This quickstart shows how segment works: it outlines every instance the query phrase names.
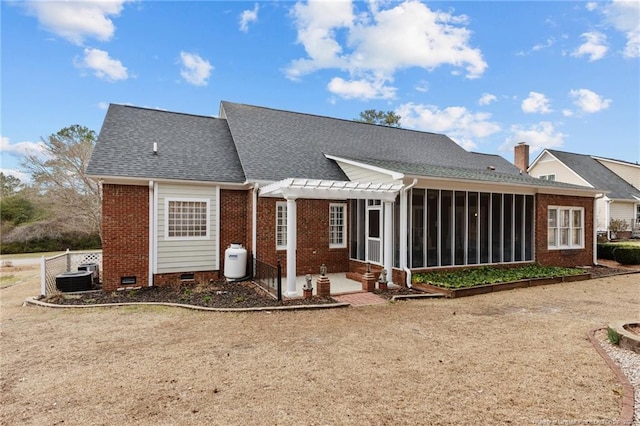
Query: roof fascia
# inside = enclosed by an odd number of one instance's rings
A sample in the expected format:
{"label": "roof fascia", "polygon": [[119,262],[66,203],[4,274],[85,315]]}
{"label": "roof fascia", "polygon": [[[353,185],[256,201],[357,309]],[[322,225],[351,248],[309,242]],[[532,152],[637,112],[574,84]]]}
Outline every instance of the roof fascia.
{"label": "roof fascia", "polygon": [[588,196],[599,194],[607,194],[611,191],[606,191],[589,188],[577,188],[545,187],[541,186],[510,182],[504,182],[484,181],[464,179],[444,177],[434,177],[415,175],[406,175],[405,177],[409,179],[414,178],[436,181],[449,182],[455,181],[461,183],[481,183],[489,185],[493,185],[503,187],[516,187],[534,189],[536,193],[554,194],[563,195],[574,195],[577,193],[583,193]]}
{"label": "roof fascia", "polygon": [[527,172],[529,172],[538,162],[543,156],[546,153],[550,155],[551,155],[548,151],[547,149],[544,149],[529,166],[527,169]]}
{"label": "roof fascia", "polygon": [[247,182],[239,183],[227,182],[205,181],[182,180],[176,179],[161,179],[151,178],[129,177],[120,177],[104,175],[89,175],[89,177],[102,183],[110,184],[131,185],[148,185],[149,181],[153,181],[159,183],[181,184],[199,186],[219,186],[224,189],[246,189],[250,188],[250,184]]}
{"label": "roof fascia", "polygon": [[379,167],[370,165],[357,161],[348,159],[341,157],[328,154],[323,155],[328,159],[333,160],[337,162],[343,162],[350,165],[368,170],[375,172],[389,175],[394,180],[399,180],[403,179],[405,175],[402,173]]}

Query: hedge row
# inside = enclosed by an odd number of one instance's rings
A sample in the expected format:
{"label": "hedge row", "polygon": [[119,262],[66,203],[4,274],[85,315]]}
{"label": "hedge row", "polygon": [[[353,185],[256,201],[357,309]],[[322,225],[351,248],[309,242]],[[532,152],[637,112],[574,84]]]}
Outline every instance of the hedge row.
{"label": "hedge row", "polygon": [[597,243],[597,257],[603,259],[614,260],[623,265],[635,265],[640,264],[640,246],[630,245],[624,245],[608,243]]}
{"label": "hedge row", "polygon": [[23,241],[9,242],[3,242],[0,246],[0,254],[35,253],[39,252],[62,251],[67,249],[76,250],[89,250],[101,248],[101,240],[98,234],[70,233],[57,238],[52,238],[48,237]]}

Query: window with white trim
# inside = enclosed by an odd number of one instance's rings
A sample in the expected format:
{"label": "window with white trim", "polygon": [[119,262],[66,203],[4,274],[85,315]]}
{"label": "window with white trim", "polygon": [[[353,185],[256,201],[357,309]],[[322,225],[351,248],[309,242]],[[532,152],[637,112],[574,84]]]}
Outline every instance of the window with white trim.
{"label": "window with white trim", "polygon": [[547,175],[543,175],[539,176],[539,179],[543,180],[554,181],[556,180],[556,175],[554,174],[549,174]]}
{"label": "window with white trim", "polygon": [[276,202],[276,249],[287,249],[287,206],[286,202]]}
{"label": "window with white trim", "polygon": [[329,248],[346,248],[346,204],[335,204],[331,203],[329,207]]}
{"label": "window with white trim", "polygon": [[548,249],[561,249],[584,248],[584,209],[579,207],[548,206]]}
{"label": "window with white trim", "polygon": [[166,216],[165,237],[168,239],[205,239],[209,237],[210,221],[210,207],[209,200],[185,199],[166,199]]}

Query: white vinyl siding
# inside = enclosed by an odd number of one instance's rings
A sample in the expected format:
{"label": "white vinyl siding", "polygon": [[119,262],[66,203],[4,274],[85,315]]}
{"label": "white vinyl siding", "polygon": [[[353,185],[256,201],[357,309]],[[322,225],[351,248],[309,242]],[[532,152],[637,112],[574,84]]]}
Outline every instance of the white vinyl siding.
{"label": "white vinyl siding", "polygon": [[[219,191],[218,187],[196,186],[168,184],[159,184],[157,202],[157,256],[156,273],[168,273],[219,270],[218,230],[218,201]],[[175,226],[169,224],[169,204],[187,206],[191,206],[187,209],[197,213],[197,206],[202,207],[203,202],[206,206],[206,231],[204,235],[178,236],[174,233],[170,236],[169,230]],[[187,233],[195,231],[195,226],[190,230],[191,225],[187,224]],[[191,216],[186,210],[184,214]]]}
{"label": "white vinyl siding", "polygon": [[608,168],[636,188],[640,190],[640,166],[636,165],[628,164],[624,164],[617,162],[607,161],[602,159],[598,159],[599,162]]}
{"label": "white vinyl siding", "polygon": [[584,208],[574,207],[548,206],[548,248],[552,250],[555,249],[569,249],[584,248]]}
{"label": "white vinyl siding", "polygon": [[342,162],[338,162],[338,164],[350,181],[357,182],[386,183],[398,183],[398,181],[393,181],[390,175],[350,164]]}
{"label": "white vinyl siding", "polygon": [[579,171],[573,171],[548,153],[546,153],[534,165],[528,173],[533,177],[540,178],[544,176],[554,175],[555,181],[591,187],[591,185],[585,180],[578,176]]}
{"label": "white vinyl siding", "polygon": [[276,202],[276,249],[283,250],[287,248],[287,206],[286,202]]}
{"label": "white vinyl siding", "polygon": [[610,203],[610,219],[615,220],[625,220],[629,226],[629,230],[631,230],[631,226],[635,217],[635,202],[628,202],[614,201]]}
{"label": "white vinyl siding", "polygon": [[329,248],[346,248],[346,204],[335,204],[331,203],[329,207]]}

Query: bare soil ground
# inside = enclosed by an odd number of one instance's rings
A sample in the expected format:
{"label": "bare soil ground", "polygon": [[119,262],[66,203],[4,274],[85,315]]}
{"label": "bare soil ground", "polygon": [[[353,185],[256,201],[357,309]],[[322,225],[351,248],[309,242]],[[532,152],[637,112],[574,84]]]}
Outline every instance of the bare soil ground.
{"label": "bare soil ground", "polygon": [[615,320],[637,320],[640,313],[640,275],[634,274],[508,291],[458,299],[414,300],[367,307],[335,310],[241,313],[201,312],[168,307],[146,306],[71,310],[21,306],[25,298],[39,294],[39,267],[20,267],[21,271],[1,271],[14,276],[10,284],[0,289],[0,424],[395,424],[616,424],[620,412],[621,386],[585,336],[587,331]]}

